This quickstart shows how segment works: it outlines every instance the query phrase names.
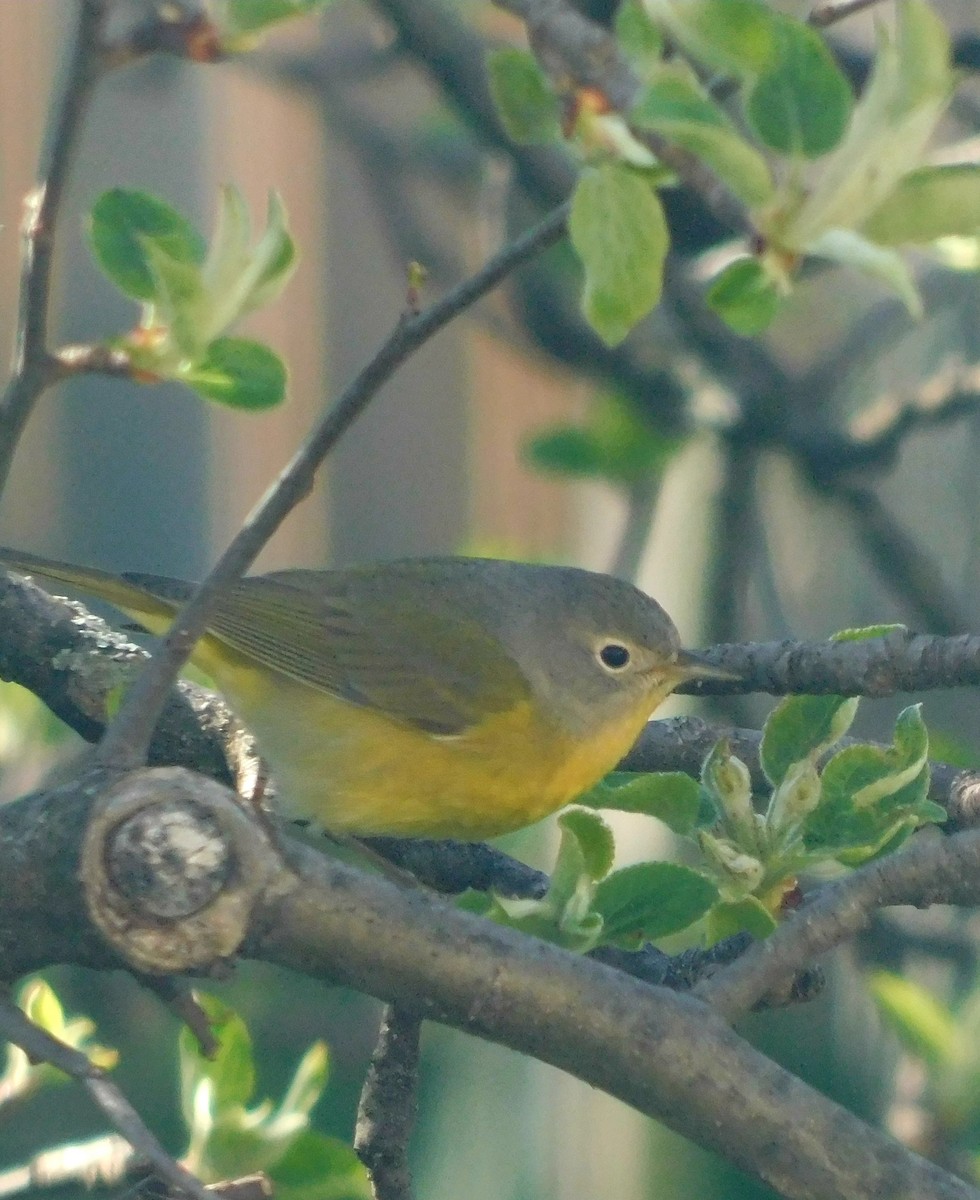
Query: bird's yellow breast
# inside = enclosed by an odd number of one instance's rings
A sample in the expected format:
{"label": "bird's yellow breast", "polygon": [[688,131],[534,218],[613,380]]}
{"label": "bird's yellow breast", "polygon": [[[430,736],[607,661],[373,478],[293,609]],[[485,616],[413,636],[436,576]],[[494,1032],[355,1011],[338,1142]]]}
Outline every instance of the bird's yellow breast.
{"label": "bird's yellow breast", "polygon": [[248,662],[206,637],[193,656],[213,677],[243,721],[251,727],[282,794],[283,808],[289,815],[311,819],[331,831],[361,835],[452,837],[473,840],[491,837],[531,824],[568,803],[611,770],[634,741],[658,699],[644,698],[624,719],[575,738],[555,728],[536,711],[533,701],[523,700],[509,711],[489,716],[476,727],[456,736],[432,735]]}

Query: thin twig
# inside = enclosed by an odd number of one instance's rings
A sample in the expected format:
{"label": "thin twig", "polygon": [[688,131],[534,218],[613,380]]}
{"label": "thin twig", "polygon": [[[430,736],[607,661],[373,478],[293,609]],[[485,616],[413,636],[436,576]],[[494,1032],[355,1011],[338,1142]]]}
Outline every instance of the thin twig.
{"label": "thin twig", "polygon": [[759,533],[755,486],[758,467],[759,447],[733,439],[723,445],[723,478],[715,506],[716,525],[708,567],[707,596],[704,634],[709,642],[731,642],[737,639],[740,629],[740,614],[744,607],[748,582],[751,576]]}
{"label": "thin twig", "polygon": [[644,552],[649,540],[660,489],[658,479],[648,475],[631,483],[626,493],[627,507],[626,519],[615,550],[609,573],[625,580],[635,581],[638,576]]}
{"label": "thin twig", "polygon": [[354,1148],[369,1174],[375,1200],[410,1200],[413,1191],[408,1156],[408,1146],[417,1114],[419,1051],[421,1018],[399,1005],[389,1005],[384,1010],[378,1040],[361,1094],[358,1108]]}
{"label": "thin twig", "polygon": [[21,433],[39,396],[57,374],[56,364],[48,353],[47,340],[54,240],[68,173],[94,86],[100,74],[101,33],[108,5],[102,0],[80,0],[78,23],[65,69],[61,94],[50,112],[48,133],[40,156],[39,181],[25,199],[23,226],[19,308],[12,376],[0,400],[0,492],[4,487]]}
{"label": "thin twig", "polygon": [[564,231],[568,207],[561,206],[494,256],[482,269],[421,313],[405,317],[344,392],[294,456],[273,487],[251,513],[210,574],[181,612],[135,684],[128,692],[97,753],[102,764],[117,767],[136,766],[144,758],[155,724],[177,673],[203,631],[221,590],[240,577],[291,510],[308,494],[320,464],[384,384],[410,355],[455,317],[503,280],[516,266],[558,239]]}
{"label": "thin twig", "polygon": [[882,0],[838,0],[838,2],[826,4],[814,9],[808,17],[808,23],[817,28],[824,28],[874,6]]}
{"label": "thin twig", "polygon": [[212,1200],[203,1184],[167,1153],[117,1086],[109,1080],[102,1069],[92,1064],[85,1054],[62,1042],[34,1023],[7,996],[0,994],[0,1036],[21,1048],[32,1061],[48,1063],[81,1083],[118,1132],[129,1142],[139,1156],[165,1180],[176,1188],[198,1200]]}

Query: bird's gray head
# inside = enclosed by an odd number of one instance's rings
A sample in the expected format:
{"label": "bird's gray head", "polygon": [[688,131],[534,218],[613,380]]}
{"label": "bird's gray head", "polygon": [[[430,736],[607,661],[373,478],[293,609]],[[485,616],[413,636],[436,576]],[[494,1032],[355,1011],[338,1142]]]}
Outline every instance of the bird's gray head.
{"label": "bird's gray head", "polygon": [[692,659],[682,650],[674,623],[660,605],[631,584],[612,577],[570,568],[501,563],[500,591],[501,605],[494,622],[498,636],[509,648],[547,712],[552,713],[569,732],[583,732],[632,712],[649,696],[651,711],[675,685],[698,671]]}

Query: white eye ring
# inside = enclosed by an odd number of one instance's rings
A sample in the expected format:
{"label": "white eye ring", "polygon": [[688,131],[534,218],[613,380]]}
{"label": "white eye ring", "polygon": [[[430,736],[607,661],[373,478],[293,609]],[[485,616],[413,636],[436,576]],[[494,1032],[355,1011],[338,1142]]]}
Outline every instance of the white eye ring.
{"label": "white eye ring", "polygon": [[632,658],[630,650],[622,643],[611,641],[603,644],[596,652],[597,659],[604,669],[612,673],[618,673],[624,670],[630,665]]}

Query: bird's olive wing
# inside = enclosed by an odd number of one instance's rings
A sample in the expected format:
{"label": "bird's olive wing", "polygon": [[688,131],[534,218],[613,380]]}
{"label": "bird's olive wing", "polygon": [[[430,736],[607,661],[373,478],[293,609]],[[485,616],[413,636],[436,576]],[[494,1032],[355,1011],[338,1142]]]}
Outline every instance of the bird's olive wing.
{"label": "bird's olive wing", "polygon": [[450,614],[430,595],[414,604],[411,596],[363,599],[348,596],[344,589],[294,587],[267,576],[246,578],[224,595],[209,628],[228,646],[306,684],[433,733],[458,735],[490,714],[511,708],[530,693],[528,684],[514,660],[476,621]]}

